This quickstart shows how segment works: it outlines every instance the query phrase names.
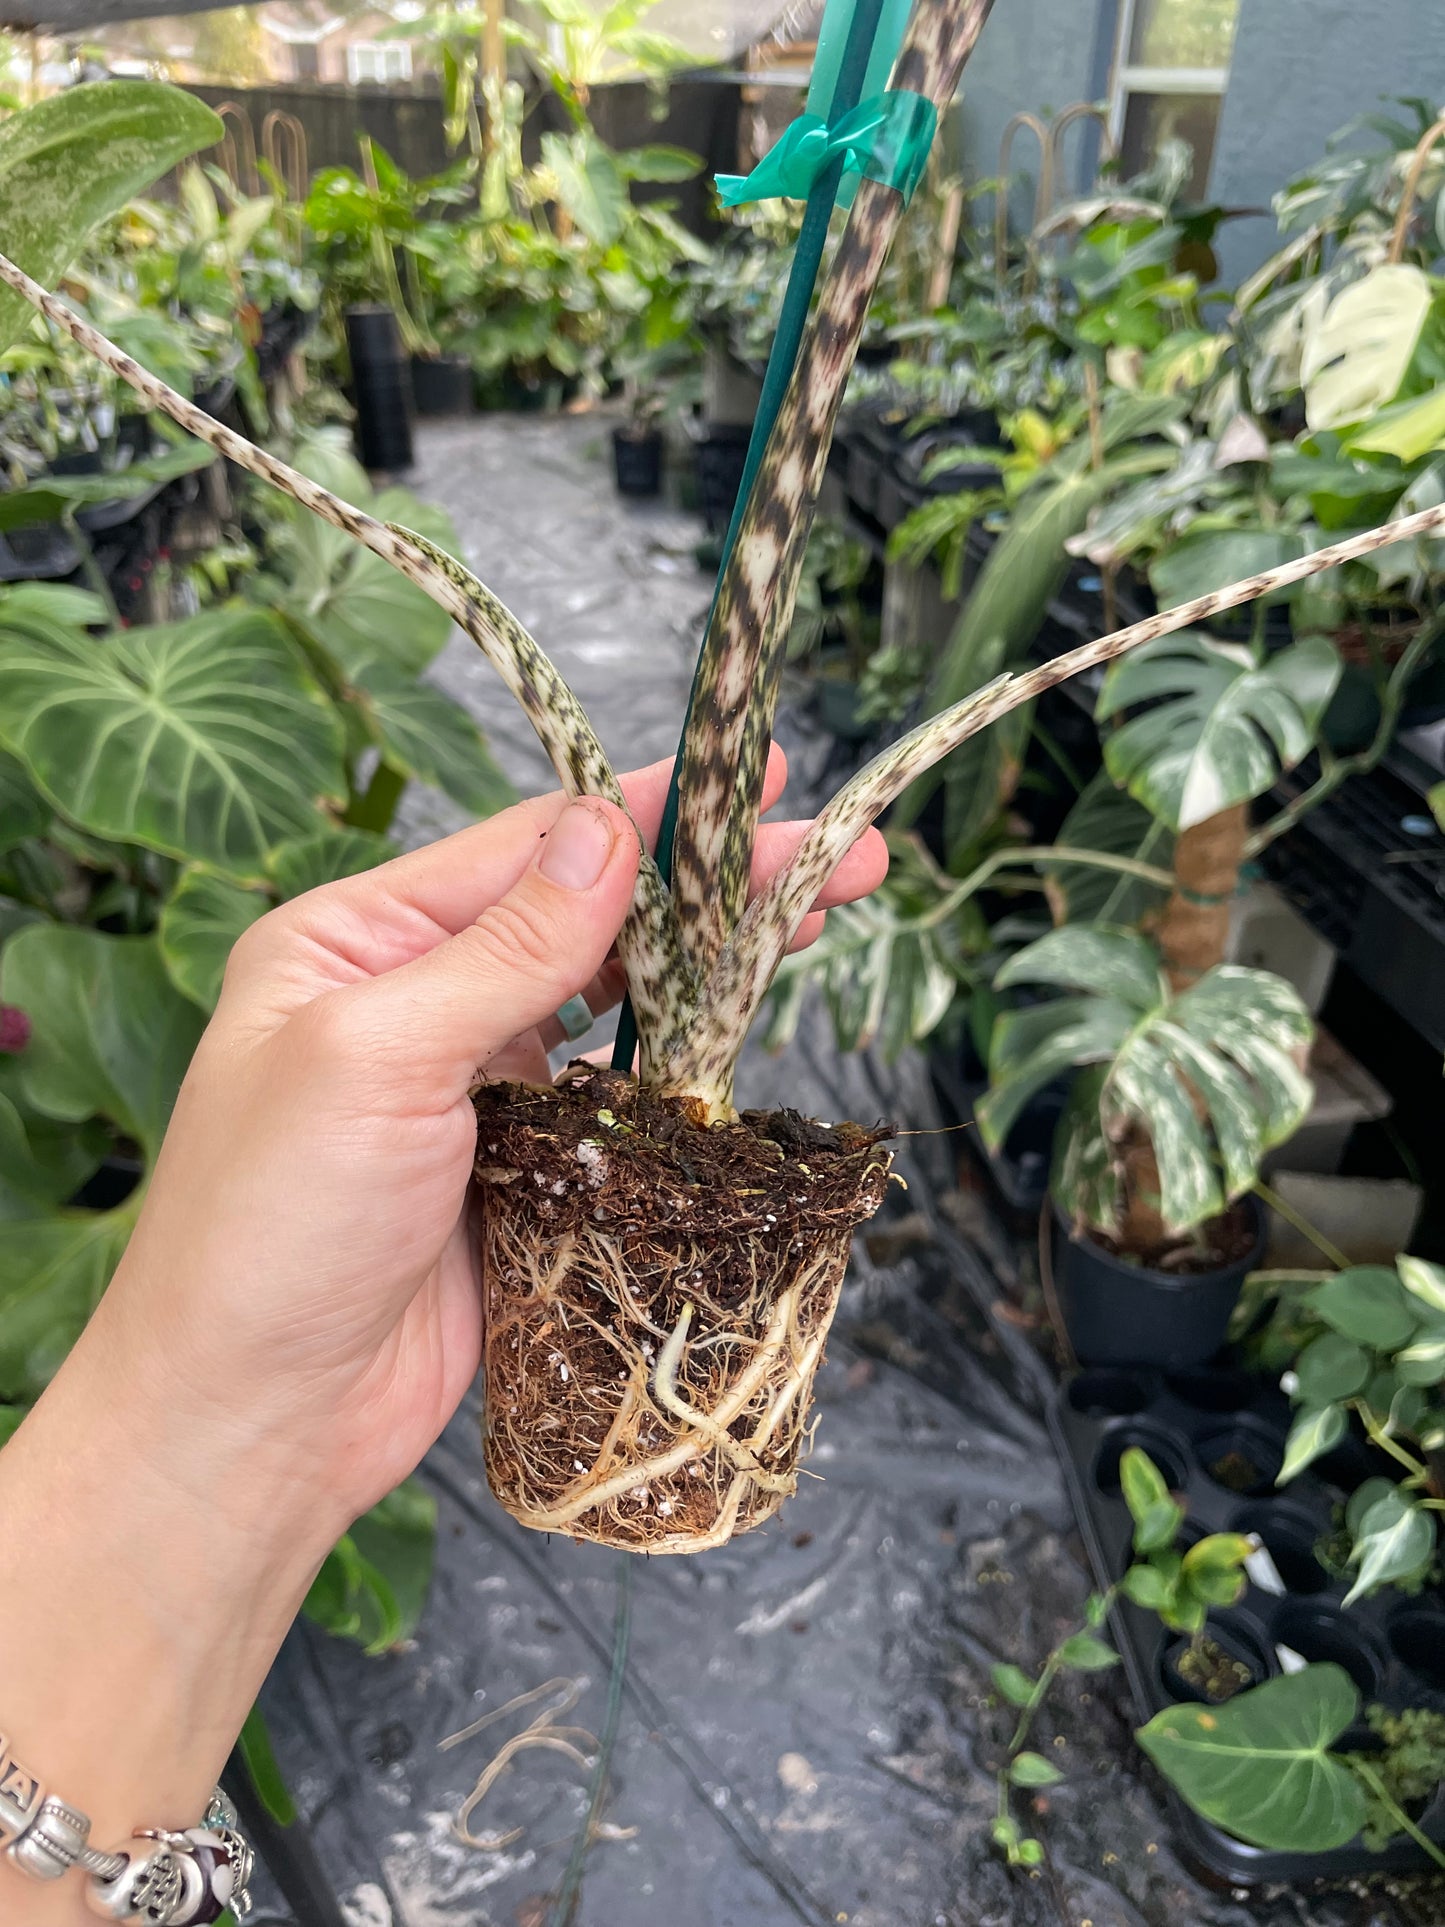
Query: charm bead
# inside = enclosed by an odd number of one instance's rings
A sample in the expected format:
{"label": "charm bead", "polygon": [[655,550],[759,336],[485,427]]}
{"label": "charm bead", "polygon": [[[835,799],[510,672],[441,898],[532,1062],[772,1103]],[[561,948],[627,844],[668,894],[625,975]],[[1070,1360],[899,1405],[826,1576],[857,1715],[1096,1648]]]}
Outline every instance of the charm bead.
{"label": "charm bead", "polygon": [[26,1872],[39,1879],[57,1879],[75,1865],[86,1845],[90,1823],[87,1817],[53,1795],[43,1801],[36,1819],[22,1838],[12,1844],[8,1850],[12,1860]]}
{"label": "charm bead", "polygon": [[91,1911],[110,1920],[142,1922],[147,1927],[172,1927],[176,1907],[185,1885],[178,1856],[164,1841],[138,1842],[135,1850],[126,1852],[126,1866],[109,1881],[94,1877],[87,1882],[86,1899]]}
{"label": "charm bead", "polygon": [[35,1819],[46,1797],[46,1789],[36,1776],[12,1755],[6,1740],[0,1737],[0,1847],[7,1846],[25,1832]]}

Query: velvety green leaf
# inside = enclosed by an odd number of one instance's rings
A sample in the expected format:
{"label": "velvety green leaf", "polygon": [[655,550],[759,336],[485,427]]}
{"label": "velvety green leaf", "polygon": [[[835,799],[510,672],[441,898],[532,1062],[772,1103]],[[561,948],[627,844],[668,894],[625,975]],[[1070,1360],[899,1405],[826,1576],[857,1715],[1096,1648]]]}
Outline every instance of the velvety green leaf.
{"label": "velvety green leaf", "polygon": [[294,898],[318,887],[374,868],[398,855],[398,848],[390,840],[370,831],[342,827],[283,842],[267,855],[266,872],[282,900]]}
{"label": "velvety green leaf", "polygon": [[154,486],[207,467],[217,458],[205,443],[189,442],[121,469],[95,475],[47,476],[24,488],[0,492],[0,533],[60,520],[65,514],[86,506],[124,501]]}
{"label": "velvety green leaf", "polygon": [[379,660],[370,664],[356,679],[372,713],[387,760],[413,778],[433,785],[480,819],[516,803],[517,792],[498,767],[480,731],[465,710],[434,685],[416,679]]}
{"label": "velvety green leaf", "polygon": [[1350,1557],[1359,1570],[1343,1604],[1347,1605],[1386,1584],[1416,1578],[1433,1558],[1436,1535],[1433,1515],[1411,1501],[1401,1490],[1393,1487],[1374,1501],[1361,1517]]}
{"label": "velvety green leaf", "polygon": [[24,1098],[49,1117],[78,1122],[98,1115],[111,1120],[153,1159],[204,1022],[201,1015],[170,983],[154,938],[113,936],[81,927],[41,924],[27,927],[9,940],[0,954],[0,1000],[20,1006],[31,1018],[32,1033],[16,1074]]}
{"label": "velvety green leaf", "polygon": [[1061,1659],[1064,1665],[1080,1671],[1105,1671],[1118,1663],[1119,1656],[1111,1646],[1089,1633],[1079,1632],[1068,1637],[1059,1649]]}
{"label": "velvety green leaf", "polygon": [[[52,288],[93,227],[143,191],[178,162],[221,138],[220,120],[194,96],[179,89],[145,80],[87,83],[53,94],[0,123],[0,250],[47,288]],[[0,293],[0,350],[21,335],[33,312],[24,298],[7,289]]]}
{"label": "velvety green leaf", "polygon": [[1340,291],[1306,339],[1301,365],[1309,428],[1317,432],[1360,420],[1394,400],[1411,361],[1431,305],[1431,285],[1422,270],[1410,264],[1384,264]]}
{"label": "velvety green leaf", "polygon": [[1435,1312],[1445,1313],[1445,1268],[1411,1256],[1403,1255],[1397,1261],[1399,1276],[1407,1291]]}
{"label": "velvety green leaf", "polygon": [[1341,1405],[1330,1404],[1323,1406],[1303,1406],[1295,1413],[1288,1436],[1282,1467],[1276,1478],[1276,1486],[1282,1486],[1294,1478],[1312,1462],[1338,1445],[1347,1431],[1347,1413]]}
{"label": "velvety green leaf", "polygon": [[1183,631],[1122,657],[1107,674],[1096,708],[1101,720],[1127,709],[1138,710],[1105,740],[1105,762],[1111,776],[1176,831],[1204,821],[1226,808],[1266,792],[1310,750],[1340,674],[1340,661],[1330,641],[1311,636],[1254,667],[1247,651],[1213,642],[1198,632]]}
{"label": "velvety green leaf", "polygon": [[122,1254],[134,1216],[124,1209],[106,1213],[78,1211],[4,1225],[4,1259],[0,1266],[0,1399],[26,1402],[39,1395],[82,1330]]}
{"label": "velvety green leaf", "polygon": [[1306,1295],[1304,1303],[1337,1333],[1380,1352],[1394,1352],[1412,1336],[1423,1317],[1418,1305],[1411,1301],[1393,1268],[1377,1266],[1353,1267],[1325,1280]]}
{"label": "velvety green leaf", "polygon": [[1370,1375],[1371,1363],[1369,1355],[1362,1347],[1336,1333],[1327,1333],[1311,1341],[1301,1353],[1296,1367],[1300,1398],[1308,1405],[1318,1406],[1350,1398],[1362,1391]]}
{"label": "velvety green leaf", "polygon": [[98,1166],[105,1152],[104,1133],[59,1123],[21,1107],[17,1059],[5,1068],[5,1081],[15,1087],[13,1091],[0,1088],[0,1222],[42,1217],[74,1195]]}
{"label": "velvety green leaf", "polygon": [[1009,1776],[1014,1785],[1025,1787],[1044,1787],[1058,1783],[1063,1777],[1062,1772],[1044,1756],[1032,1751],[1023,1751],[1014,1757],[1009,1766]]}
{"label": "velvety green leaf", "polygon": [[4,751],[0,751],[0,854],[5,854],[19,844],[42,834],[50,819],[51,810],[33,784],[23,764]]}
{"label": "velvety green leaf", "polygon": [[185,996],[207,1013],[213,1009],[220,992],[226,961],[237,938],[266,912],[269,904],[263,895],[207,870],[188,867],[162,909],[157,931],[161,955],[172,981]]}
{"label": "velvety green leaf", "polygon": [[1035,1682],[1019,1667],[1010,1663],[997,1663],[991,1669],[991,1678],[994,1686],[1004,1699],[1014,1706],[1022,1707],[1028,1704],[1034,1692]]}
{"label": "velvety green leaf", "polygon": [[1315,1665],[1272,1679],[1216,1708],[1184,1703],[1165,1708],[1138,1732],[1139,1743],[1157,1767],[1196,1812],[1244,1841],[1281,1851],[1319,1852],[1351,1841],[1364,1822],[1364,1794],[1357,1777],[1329,1751],[1357,1716],[1359,1695],[1343,1670],[1333,1665]]}
{"label": "velvety green leaf", "polygon": [[25,763],[42,792],[73,821],[96,835],[206,862],[245,878],[259,878],[266,849],[285,837],[313,830],[324,821],[319,804],[345,797],[341,726],[330,703],[304,674],[277,623],[258,611],[235,607],[211,611],[181,623],[108,636],[102,642],[62,625],[30,625],[26,633],[7,633],[0,606],[0,738]]}

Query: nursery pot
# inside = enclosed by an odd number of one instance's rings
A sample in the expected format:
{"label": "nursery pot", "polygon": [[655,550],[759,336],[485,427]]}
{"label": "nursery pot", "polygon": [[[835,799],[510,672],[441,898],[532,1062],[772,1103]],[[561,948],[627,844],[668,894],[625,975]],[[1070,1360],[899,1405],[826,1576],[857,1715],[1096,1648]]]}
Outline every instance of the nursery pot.
{"label": "nursery pot", "polygon": [[616,487],[620,495],[638,498],[654,498],[661,492],[663,447],[663,436],[659,429],[636,429],[629,427],[613,427],[612,442]]}
{"label": "nursery pot", "polygon": [[411,376],[394,314],[382,305],[366,305],[347,309],[345,321],[356,412],[356,437],[359,460],[368,471],[401,471],[413,465]]}
{"label": "nursery pot", "polygon": [[460,355],[413,356],[410,365],[412,390],[416,413],[424,418],[472,413],[474,403],[474,384],[472,367],[468,358]]}
{"label": "nursery pot", "polygon": [[1246,1275],[1262,1263],[1266,1240],[1266,1218],[1255,1197],[1245,1199],[1253,1235],[1247,1253],[1214,1271],[1185,1274],[1154,1270],[1118,1257],[1086,1236],[1076,1237],[1056,1201],[1051,1199],[1053,1275],[1063,1319],[1079,1362],[1088,1365],[1146,1365],[1169,1368],[1201,1364],[1219,1352]]}
{"label": "nursery pot", "polygon": [[827,1128],[784,1111],[706,1128],[687,1099],[651,1099],[629,1077],[584,1066],[555,1088],[484,1085],[476,1097],[480,1252],[485,1312],[485,1464],[493,1494],[523,1525],[634,1551],[687,1552],[714,1546],[770,1517],[795,1488],[812,1386],[841,1288],[854,1228],[881,1203],[891,1158],[876,1134],[849,1123]]}

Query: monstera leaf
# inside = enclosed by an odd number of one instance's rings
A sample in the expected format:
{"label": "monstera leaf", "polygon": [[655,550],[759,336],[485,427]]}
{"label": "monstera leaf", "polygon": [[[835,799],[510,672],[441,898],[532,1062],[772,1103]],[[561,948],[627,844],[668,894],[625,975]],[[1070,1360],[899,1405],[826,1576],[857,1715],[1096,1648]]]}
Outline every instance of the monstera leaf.
{"label": "monstera leaf", "polygon": [[[85,84],[57,93],[9,117],[0,127],[0,250],[44,285],[51,288],[92,229],[184,158],[220,140],[224,128],[215,114],[191,94],[157,83],[136,80]],[[7,288],[0,292],[0,350],[16,340],[34,313],[25,299]]]}
{"label": "monstera leaf", "polygon": [[1347,1675],[1337,1664],[1317,1664],[1270,1680],[1220,1706],[1178,1704],[1162,1710],[1136,1734],[1145,1752],[1194,1810],[1239,1839],[1278,1851],[1319,1852],[1346,1844],[1359,1832],[1366,1815],[1361,1781],[1330,1750],[1356,1718],[1360,1697]]}
{"label": "monstera leaf", "polygon": [[181,623],[94,639],[76,628],[37,617],[11,629],[0,603],[0,741],[22,761],[45,798],[83,831],[209,864],[240,877],[260,879],[266,850],[282,839],[323,827],[322,803],[341,804],[346,793],[342,727],[330,702],[304,672],[275,618],[247,608],[222,608]]}
{"label": "monstera leaf", "polygon": [[1132,708],[1140,710],[1105,740],[1105,763],[1110,775],[1172,829],[1183,830],[1266,791],[1310,750],[1340,674],[1340,660],[1327,638],[1309,637],[1257,664],[1248,650],[1213,642],[1197,631],[1180,631],[1121,658],[1107,673],[1095,711],[1101,721]]}
{"label": "monstera leaf", "polygon": [[1311,329],[1304,345],[1301,370],[1309,428],[1316,433],[1362,420],[1394,400],[1412,360],[1433,300],[1429,280],[1417,266],[1385,263],[1341,291]]}
{"label": "monstera leaf", "polygon": [[975,1111],[986,1143],[999,1146],[1028,1098],[1061,1077],[1084,1069],[1066,1113],[1054,1187],[1059,1203],[1079,1221],[1109,1228],[1117,1190],[1113,1148],[1131,1131],[1151,1141],[1160,1177],[1160,1213],[1169,1229],[1182,1231],[1214,1216],[1255,1181],[1263,1152],[1287,1138],[1304,1119],[1312,1091],[1299,1067],[1311,1035],[1310,1019],[1294,988],[1272,974],[1231,965],[1218,966],[1181,994],[1169,991],[1152,945],[1135,931],[1073,924],[1050,933],[1010,959],[995,979],[996,989],[1041,985],[1066,994],[1002,1015],[995,1026],[990,1058],[991,1089]]}

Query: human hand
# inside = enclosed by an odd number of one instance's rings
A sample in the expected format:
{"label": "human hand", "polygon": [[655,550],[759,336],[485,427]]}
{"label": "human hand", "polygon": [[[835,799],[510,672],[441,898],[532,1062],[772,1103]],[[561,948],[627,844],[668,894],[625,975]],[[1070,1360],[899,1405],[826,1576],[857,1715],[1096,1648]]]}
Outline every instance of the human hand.
{"label": "human hand", "polygon": [[[441,1430],[478,1370],[481,1302],[465,1208],[476,1133],[468,1093],[478,1075],[546,1079],[546,1048],[562,1041],[552,1013],[580,990],[598,1012],[621,994],[612,943],[631,900],[638,841],[623,812],[594,799],[569,807],[552,794],[373,871],[314,891],[261,919],[235,946],[218,1009],[194,1057],[129,1250],[81,1346],[160,1367],[171,1406],[243,1458],[260,1448],[304,1470],[319,1557],[338,1532],[410,1471]],[[877,886],[887,866],[883,840],[871,831],[840,867],[821,903],[844,902]],[[622,779],[636,823],[650,841],[661,815],[668,764]],[[794,850],[806,826],[781,824],[760,830],[755,888]],[[763,807],[782,791],[786,765],[774,752]],[[808,941],[823,921],[816,912],[799,938]]]}

